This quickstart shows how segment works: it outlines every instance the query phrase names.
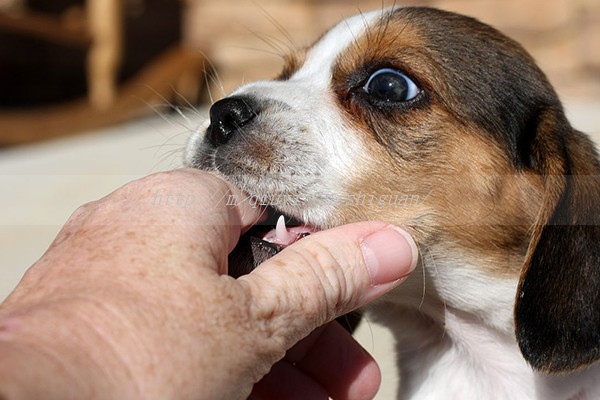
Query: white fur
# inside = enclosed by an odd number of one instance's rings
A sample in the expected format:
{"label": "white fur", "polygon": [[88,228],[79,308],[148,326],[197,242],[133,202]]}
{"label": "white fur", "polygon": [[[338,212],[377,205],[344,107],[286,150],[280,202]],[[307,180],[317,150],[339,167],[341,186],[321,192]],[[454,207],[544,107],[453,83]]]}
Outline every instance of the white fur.
{"label": "white fur", "polygon": [[[512,312],[517,283],[516,279],[492,278],[474,264],[447,261],[458,258],[447,252],[443,258],[425,254],[422,262],[426,267],[417,269],[402,286],[371,306],[368,315],[389,327],[396,337],[401,380],[398,399],[422,400],[455,399],[536,400],[590,400],[600,398],[600,365],[563,377],[546,376],[534,371],[523,359],[515,339]],[[460,259],[469,260],[468,254],[461,253]]]}
{"label": "white fur", "polygon": [[536,400],[590,400],[600,398],[599,381],[600,367],[596,365],[581,372],[564,377],[548,376],[532,371],[522,357],[513,335],[505,334],[482,323],[478,317],[448,307],[444,312],[444,333],[435,330],[414,328],[414,321],[408,322],[403,318],[397,318],[403,313],[391,304],[384,312],[385,316],[381,315],[381,306],[376,317],[386,323],[395,334],[397,339],[398,359],[401,381],[397,399],[426,400],[451,399]]}

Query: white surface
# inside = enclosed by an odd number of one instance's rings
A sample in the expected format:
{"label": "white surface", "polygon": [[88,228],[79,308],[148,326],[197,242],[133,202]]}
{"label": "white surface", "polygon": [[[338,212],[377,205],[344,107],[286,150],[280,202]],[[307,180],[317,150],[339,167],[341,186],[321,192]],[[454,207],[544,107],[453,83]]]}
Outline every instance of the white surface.
{"label": "white surface", "polygon": [[4,298],[15,285],[25,270],[42,255],[62,225],[76,208],[82,204],[103,197],[124,183],[151,173],[180,166],[182,149],[187,138],[197,122],[178,117],[163,115],[84,135],[0,151],[0,185],[2,192],[0,199],[0,299]]}
{"label": "white surface", "polygon": [[[70,214],[81,204],[102,197],[126,182],[151,173],[180,166],[182,150],[188,137],[200,119],[198,113],[190,112],[187,118],[162,115],[84,135],[45,143],[0,151],[0,185],[2,192],[0,199],[0,299],[4,298],[16,284],[26,269],[41,256]],[[396,385],[393,342],[389,333],[375,324],[368,321],[359,328],[358,337],[368,351],[375,355],[384,372],[383,386],[377,399],[391,399]],[[592,134],[596,139],[600,138],[600,103],[569,102],[567,107],[570,118],[576,128]]]}

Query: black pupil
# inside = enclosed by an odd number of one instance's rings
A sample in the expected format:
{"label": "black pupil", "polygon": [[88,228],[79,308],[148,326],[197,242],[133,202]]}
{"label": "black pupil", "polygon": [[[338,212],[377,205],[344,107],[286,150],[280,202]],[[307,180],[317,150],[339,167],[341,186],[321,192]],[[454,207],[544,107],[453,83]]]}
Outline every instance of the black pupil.
{"label": "black pupil", "polygon": [[371,95],[383,101],[394,102],[406,101],[408,93],[408,85],[405,78],[403,76],[392,73],[381,73],[381,74],[373,78],[369,86],[368,90]]}

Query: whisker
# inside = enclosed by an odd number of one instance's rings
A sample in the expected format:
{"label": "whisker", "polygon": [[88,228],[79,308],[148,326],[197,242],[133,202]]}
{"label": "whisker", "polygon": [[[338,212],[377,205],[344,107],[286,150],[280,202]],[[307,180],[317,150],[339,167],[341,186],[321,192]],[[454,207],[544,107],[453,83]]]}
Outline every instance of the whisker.
{"label": "whisker", "polygon": [[[164,163],[170,158],[175,158],[175,156],[181,156],[181,155],[184,150],[184,146],[179,145],[178,148],[166,152],[161,156],[159,157],[157,162],[153,168],[154,169],[156,169],[157,165]],[[176,158],[180,158],[182,157],[178,157]],[[172,166],[172,161],[171,164]]]}
{"label": "whisker", "polygon": [[370,336],[370,351],[373,352],[375,351],[375,335],[373,330],[373,326],[371,322],[368,317],[364,314],[362,314],[362,318],[363,318],[365,324],[367,325],[369,333],[370,333],[369,338]]}
{"label": "whisker", "polygon": [[203,57],[205,61],[204,68],[204,79],[207,90],[211,104],[214,104],[214,98],[212,92],[211,86],[211,82],[220,90],[222,95],[225,97],[226,93],[217,69],[215,65],[208,55],[204,52],[202,50],[198,50]]}
{"label": "whisker", "polygon": [[[438,275],[439,275],[439,272],[435,258],[431,251],[427,250],[427,254],[430,258],[431,260],[431,264]],[[446,314],[447,310],[447,303],[443,300],[442,299],[443,311],[444,315]],[[446,334],[446,327],[444,326],[442,333],[441,338],[444,338]],[[423,300],[425,297],[425,293],[423,293]],[[425,275],[425,268],[423,268],[424,273]],[[420,303],[423,304],[423,301]],[[425,277],[424,275],[424,279],[425,281]]]}
{"label": "whisker", "polygon": [[[185,108],[186,110],[190,110],[192,112],[197,116],[202,116],[202,114],[197,107],[197,106],[193,105],[188,99],[176,90],[174,90],[176,97],[182,100],[186,106]],[[186,121],[191,122],[189,118],[185,115],[178,109],[177,111]]]}
{"label": "whisker", "polygon": [[283,58],[285,54],[289,52],[290,50],[281,40],[273,36],[268,35],[251,29],[246,27],[246,30],[257,38],[262,42],[272,49],[272,52],[264,49],[255,49],[247,47],[239,46],[231,46],[237,48],[244,48],[248,50],[253,50],[263,52],[269,54],[273,54]]}
{"label": "whisker", "polygon": [[278,49],[272,47],[274,46],[268,46],[273,48],[273,50],[269,50],[262,48],[246,46],[237,46],[233,45],[231,46],[227,46],[233,49],[239,49],[262,53],[279,57],[280,58],[285,58],[285,54]]}
{"label": "whisker", "polygon": [[[426,279],[425,260],[426,259],[422,258],[422,277],[423,281],[422,292],[422,297],[417,310],[421,311],[426,297]],[[437,272],[437,266],[434,258],[432,254],[428,251],[432,260],[432,264]],[[422,252],[419,244],[417,244],[417,246],[419,257],[423,257],[423,252]]]}
{"label": "whisker", "polygon": [[[161,144],[151,145],[139,148],[139,150],[143,151],[152,150],[157,149],[155,148],[160,148],[168,146],[182,146],[182,144],[180,143],[163,143]],[[182,135],[183,134],[188,132],[183,132],[175,135],[176,136]],[[171,139],[167,140],[170,141],[170,140]]]}
{"label": "whisker", "polygon": [[295,41],[293,36],[286,30],[284,26],[280,23],[260,4],[255,0],[253,2],[261,12],[266,19],[287,39],[288,43],[288,51],[292,51],[299,47]]}

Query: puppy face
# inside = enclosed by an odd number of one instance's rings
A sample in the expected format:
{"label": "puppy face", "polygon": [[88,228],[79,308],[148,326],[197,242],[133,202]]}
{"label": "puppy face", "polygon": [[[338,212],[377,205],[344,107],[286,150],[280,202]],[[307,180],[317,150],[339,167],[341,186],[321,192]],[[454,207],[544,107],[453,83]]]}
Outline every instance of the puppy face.
{"label": "puppy face", "polygon": [[[284,70],[277,80],[248,84],[212,106],[210,124],[190,140],[186,155],[187,166],[215,171],[245,191],[270,204],[280,212],[322,229],[360,220],[387,220],[406,227],[426,252],[423,257],[424,278],[430,286],[426,296],[431,302],[473,313],[491,325],[512,330],[513,305],[518,291],[518,299],[532,295],[533,301],[517,301],[517,333],[526,358],[538,368],[553,371],[577,368],[598,358],[598,347],[573,361],[560,364],[551,353],[561,346],[572,349],[572,342],[530,344],[535,328],[524,328],[518,316],[529,313],[532,304],[560,302],[575,294],[592,299],[592,328],[600,326],[598,295],[591,292],[600,286],[600,277],[587,289],[581,289],[578,279],[590,279],[582,271],[563,281],[562,299],[540,299],[543,283],[531,283],[530,272],[542,268],[549,276],[565,268],[550,260],[537,267],[537,251],[546,244],[567,254],[574,253],[567,243],[557,244],[547,227],[566,193],[575,186],[580,193],[569,199],[568,215],[582,199],[596,199],[583,217],[592,230],[560,234],[600,238],[596,210],[599,197],[596,156],[588,140],[570,128],[553,88],[522,47],[492,28],[469,18],[427,8],[395,8],[354,16],[336,26],[311,47],[289,55]],[[396,293],[393,301],[398,304],[418,304],[424,282],[415,278]],[[575,175],[585,170],[586,178],[571,186],[563,175]],[[574,341],[587,341],[600,330],[589,329]],[[589,267],[598,275],[599,256]],[[556,321],[557,337],[566,324]]]}
{"label": "puppy face", "polygon": [[[232,94],[253,118],[234,132],[219,133],[220,110],[214,108],[209,132],[203,139],[199,134],[189,145],[187,160],[191,166],[216,170],[250,193],[270,200],[284,213],[312,225],[328,227],[354,221],[377,218],[390,220],[406,226],[454,225],[480,221],[494,211],[509,209],[494,205],[498,201],[510,201],[519,215],[499,215],[503,222],[521,221],[523,212],[531,224],[536,212],[528,186],[525,200],[512,182],[514,171],[526,160],[514,159],[512,146],[517,142],[520,129],[530,117],[521,111],[538,99],[513,98],[517,87],[529,96],[553,99],[553,93],[538,70],[526,59],[525,65],[502,72],[502,66],[526,56],[521,48],[482,25],[470,20],[424,9],[399,9],[383,12],[379,11],[351,18],[331,30],[313,47],[289,56],[286,67],[278,80],[254,83],[241,88]],[[499,66],[495,72],[483,67],[491,56]],[[494,38],[499,48],[487,52],[489,38]],[[463,207],[468,200],[478,208]],[[505,104],[504,97],[511,97],[512,104]],[[539,198],[539,187],[532,193]]]}

